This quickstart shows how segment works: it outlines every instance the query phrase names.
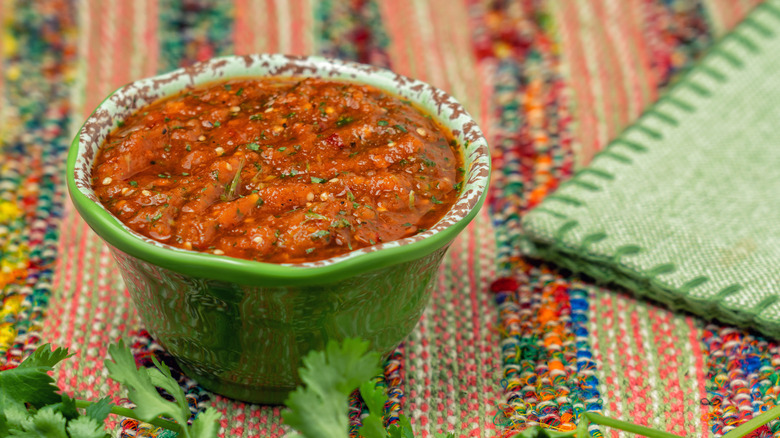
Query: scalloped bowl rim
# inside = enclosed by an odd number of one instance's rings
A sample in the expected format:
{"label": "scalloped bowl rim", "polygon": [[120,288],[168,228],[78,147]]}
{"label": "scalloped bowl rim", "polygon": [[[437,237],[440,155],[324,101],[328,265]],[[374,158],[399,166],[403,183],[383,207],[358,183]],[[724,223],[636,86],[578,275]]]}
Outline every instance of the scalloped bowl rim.
{"label": "scalloped bowl rim", "polygon": [[[101,238],[121,251],[154,264],[189,274],[232,282],[243,276],[245,283],[271,285],[276,283],[290,285],[339,280],[363,272],[420,258],[448,244],[475,216],[485,200],[490,172],[490,157],[486,140],[473,119],[457,101],[446,93],[428,84],[373,66],[315,56],[301,57],[270,54],[215,58],[164,74],[132,82],[114,91],[90,115],[74,139],[69,152],[67,170],[67,185],[74,204],[83,218]],[[444,127],[451,130],[461,146],[467,171],[464,177],[464,187],[455,203],[440,221],[423,233],[357,250],[323,260],[292,264],[275,264],[187,250],[157,242],[130,229],[98,202],[89,183],[94,156],[106,135],[116,126],[115,121],[126,117],[145,105],[190,87],[219,80],[269,76],[315,77],[369,84],[410,100],[433,116]]]}

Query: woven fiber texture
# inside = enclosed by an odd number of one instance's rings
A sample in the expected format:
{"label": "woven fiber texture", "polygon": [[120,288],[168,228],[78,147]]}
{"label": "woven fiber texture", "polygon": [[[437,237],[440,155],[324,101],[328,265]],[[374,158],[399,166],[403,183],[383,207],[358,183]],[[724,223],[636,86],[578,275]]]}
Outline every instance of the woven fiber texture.
{"label": "woven fiber texture", "polygon": [[[758,0],[235,0],[0,0],[0,293],[0,369],[12,368],[44,341],[69,348],[75,354],[54,372],[59,384],[68,394],[92,399],[111,394],[117,403],[126,404],[119,386],[108,378],[103,363],[108,345],[123,338],[132,347],[138,366],[149,366],[152,355],[169,364],[188,398],[193,416],[212,405],[223,414],[220,437],[280,437],[289,431],[280,419],[281,407],[244,404],[205,391],[177,369],[170,357],[142,327],[109,252],[67,201],[63,180],[65,150],[84,119],[108,93],[127,82],[218,55],[258,53],[320,54],[379,65],[439,86],[460,100],[487,134],[494,162],[488,206],[453,244],[438,275],[432,302],[414,332],[391,354],[379,383],[388,389],[387,423],[407,414],[421,437],[448,430],[461,437],[507,437],[537,425],[552,430],[572,430],[583,411],[597,412],[685,436],[719,436],[776,404],[780,389],[780,347],[775,343],[725,324],[707,325],[703,319],[675,312],[612,287],[602,287],[523,257],[521,219],[618,135],[681,78],[680,74],[751,11]],[[169,437],[170,433],[114,416],[108,425],[121,437]],[[366,408],[358,396],[350,399],[350,428],[354,433]],[[760,430],[757,437],[779,436],[777,421]],[[590,436],[628,436],[591,426]]]}
{"label": "woven fiber texture", "polygon": [[523,225],[540,255],[568,268],[618,284],[672,306],[730,323],[754,327],[773,337],[780,337],[780,306],[776,291],[780,275],[780,235],[775,231],[780,215],[780,178],[776,170],[780,162],[777,137],[774,131],[780,118],[776,103],[780,97],[780,81],[775,73],[780,67],[780,59],[773,55],[780,49],[780,2],[772,1],[763,4],[721,42],[663,97],[580,172],[523,219]]}

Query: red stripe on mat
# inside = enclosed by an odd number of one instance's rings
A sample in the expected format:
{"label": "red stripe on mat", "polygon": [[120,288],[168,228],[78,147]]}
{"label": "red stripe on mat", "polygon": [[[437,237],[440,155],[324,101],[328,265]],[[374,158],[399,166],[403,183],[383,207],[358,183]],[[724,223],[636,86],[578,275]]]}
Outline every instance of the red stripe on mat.
{"label": "red stripe on mat", "polygon": [[577,30],[581,27],[576,9],[576,7],[562,7],[563,15],[562,37],[563,41],[562,47],[565,57],[570,61],[572,82],[576,95],[576,101],[573,113],[578,120],[577,127],[577,136],[582,148],[581,154],[579,158],[581,163],[587,163],[598,148],[595,128],[598,121],[594,110],[595,98],[592,92],[592,79],[587,67],[584,55],[584,49],[580,39],[576,35],[580,34]]}
{"label": "red stripe on mat", "polygon": [[[694,324],[694,319],[691,317],[686,317],[686,323],[689,329],[690,336],[688,340],[695,359],[696,379],[698,391],[698,398],[703,401],[707,396],[707,381],[705,371],[705,362],[703,353],[702,344],[699,333]],[[706,420],[700,422],[702,426],[701,432],[702,436],[709,436],[709,430],[708,423]],[[700,406],[701,417],[706,418],[708,411],[708,407],[702,403]]]}
{"label": "red stripe on mat", "polygon": [[254,48],[255,34],[254,29],[260,24],[255,21],[255,26],[250,25],[250,0],[235,0],[234,7],[235,13],[235,17],[233,37],[233,41],[234,53],[238,55],[246,55],[255,52]]}

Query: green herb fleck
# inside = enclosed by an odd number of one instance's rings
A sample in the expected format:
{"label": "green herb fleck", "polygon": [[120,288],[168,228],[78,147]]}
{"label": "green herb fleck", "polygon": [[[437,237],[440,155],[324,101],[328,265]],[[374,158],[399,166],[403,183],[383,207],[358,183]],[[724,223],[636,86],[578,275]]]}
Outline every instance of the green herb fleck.
{"label": "green herb fleck", "polygon": [[286,150],[288,148],[284,147],[279,147],[281,148],[277,148],[279,149],[277,150],[282,152]]}
{"label": "green herb fleck", "polygon": [[129,182],[130,186],[135,187],[138,185],[136,181],[131,181]]}
{"label": "green herb fleck", "polygon": [[388,126],[389,123],[385,120],[380,120],[376,123],[380,126]]}
{"label": "green herb fleck", "polygon": [[256,151],[260,149],[260,145],[259,145],[256,143],[249,143],[245,145],[247,148],[253,151]]}
{"label": "green herb fleck", "polygon": [[405,126],[398,124],[397,124],[393,126],[406,134],[408,131]]}
{"label": "green herb fleck", "polygon": [[213,123],[214,128],[215,127],[217,127],[221,126],[221,122],[217,121]]}
{"label": "green herb fleck", "polygon": [[241,171],[244,165],[245,160],[242,158],[239,164],[235,174],[231,182],[225,195],[226,200],[230,201],[234,199],[237,193],[238,185],[240,181]]}
{"label": "green herb fleck", "polygon": [[241,96],[244,90],[242,86],[235,94],[235,95],[240,96]]}
{"label": "green herb fleck", "polygon": [[336,126],[340,127],[345,125],[353,121],[354,119],[350,116],[343,116],[336,122]]}
{"label": "green herb fleck", "polygon": [[327,181],[327,179],[315,177],[311,177],[311,183],[320,184],[326,183]]}
{"label": "green herb fleck", "polygon": [[310,237],[313,240],[321,239],[322,238],[329,237],[330,235],[330,231],[326,230],[320,230],[316,232],[311,234]]}
{"label": "green herb fleck", "polygon": [[316,249],[314,248],[309,248],[304,251],[308,254],[314,251]]}
{"label": "green herb fleck", "polygon": [[330,227],[335,228],[347,228],[351,227],[351,226],[350,222],[346,219],[345,218],[341,218],[331,223]]}
{"label": "green herb fleck", "polygon": [[330,218],[321,214],[314,212],[310,210],[306,213],[305,214],[306,220],[323,220],[327,221],[331,219]]}
{"label": "green herb fleck", "polygon": [[432,195],[431,200],[434,204],[442,204],[443,202],[439,200],[434,196],[433,197]]}

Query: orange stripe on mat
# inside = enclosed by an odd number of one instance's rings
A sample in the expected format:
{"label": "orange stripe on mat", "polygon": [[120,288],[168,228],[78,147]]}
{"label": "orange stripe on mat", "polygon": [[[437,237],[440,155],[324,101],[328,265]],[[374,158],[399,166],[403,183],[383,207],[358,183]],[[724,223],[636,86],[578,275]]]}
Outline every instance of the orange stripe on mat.
{"label": "orange stripe on mat", "polygon": [[[685,397],[677,375],[680,365],[679,358],[683,352],[676,346],[681,342],[675,335],[672,329],[674,315],[669,311],[652,306],[648,306],[649,316],[652,322],[651,334],[654,339],[655,349],[658,353],[658,373],[662,380],[658,384],[663,390],[664,397],[663,402],[670,406],[673,418],[667,418],[666,431],[671,433],[686,434],[683,415],[684,411],[683,404]],[[661,413],[657,411],[656,416]]]}
{"label": "orange stripe on mat", "polygon": [[627,28],[630,32],[631,38],[636,44],[636,49],[640,64],[641,80],[638,85],[642,91],[642,99],[639,106],[637,116],[641,113],[643,109],[655,101],[657,97],[657,89],[658,79],[654,74],[651,68],[650,54],[642,31],[643,21],[643,16],[641,12],[641,5],[638,0],[632,0],[625,3],[628,7],[628,14],[629,20],[624,20],[629,23]]}
{"label": "orange stripe on mat", "polygon": [[616,59],[617,42],[609,38],[606,34],[606,28],[610,25],[602,0],[590,1],[592,14],[603,25],[595,27],[592,33],[598,49],[592,51],[596,56],[598,66],[603,88],[603,98],[605,102],[605,118],[604,122],[606,126],[607,140],[614,138],[620,127],[625,124],[627,108],[627,100],[625,93],[626,80],[623,74],[621,62]]}
{"label": "orange stripe on mat", "polygon": [[268,51],[274,53],[279,52],[280,44],[279,40],[280,40],[277,20],[278,14],[275,1],[273,0],[266,0],[265,5],[266,5],[267,17],[272,18],[266,21],[267,29],[266,33],[269,37],[268,42]]}
{"label": "orange stripe on mat", "polygon": [[573,109],[574,115],[577,120],[575,136],[582,149],[578,155],[578,164],[587,164],[596,150],[595,128],[597,124],[597,119],[594,112],[595,98],[592,93],[591,84],[592,79],[586,65],[582,44],[579,37],[581,28],[576,8],[572,6],[555,8],[559,16],[559,22],[563,23],[561,30],[563,57],[568,61],[570,73],[569,80],[575,92],[575,105]]}
{"label": "orange stripe on mat", "polygon": [[113,69],[111,80],[111,88],[112,90],[133,80],[138,79],[133,77],[130,62],[133,50],[133,30],[136,24],[133,12],[133,5],[129,1],[122,0],[109,3],[116,9],[114,13],[117,18],[113,29],[114,33],[111,37],[115,62],[112,63]]}
{"label": "orange stripe on mat", "polygon": [[159,10],[158,0],[146,0],[146,6],[147,16],[145,24],[146,28],[144,36],[144,46],[146,63],[143,72],[145,77],[153,76],[159,68],[159,46],[156,42],[160,40],[158,35],[159,29],[158,22]]}
{"label": "orange stripe on mat", "polygon": [[[235,54],[240,55],[247,55],[255,52],[254,42],[255,40],[255,34],[254,30],[259,24],[256,20],[257,17],[252,17],[250,10],[250,0],[235,0],[234,6],[235,16],[233,38],[233,45]],[[253,27],[250,23],[250,16],[255,25]]]}

